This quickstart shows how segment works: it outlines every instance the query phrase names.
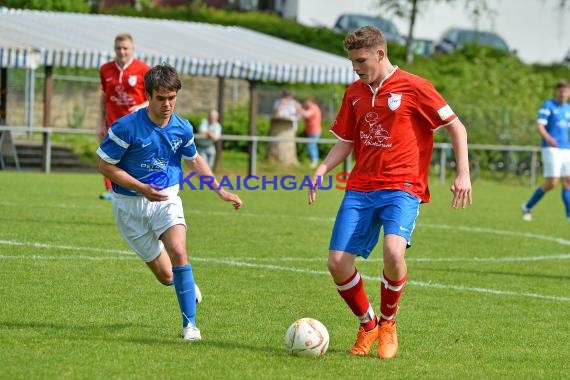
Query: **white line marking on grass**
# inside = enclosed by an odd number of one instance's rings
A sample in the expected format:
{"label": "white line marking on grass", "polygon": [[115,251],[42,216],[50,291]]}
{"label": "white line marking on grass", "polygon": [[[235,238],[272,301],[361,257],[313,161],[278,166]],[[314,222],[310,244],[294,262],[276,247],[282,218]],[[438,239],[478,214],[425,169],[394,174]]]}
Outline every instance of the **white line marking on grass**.
{"label": "white line marking on grass", "polygon": [[515,231],[499,230],[487,228],[454,226],[446,225],[422,224],[418,224],[419,226],[424,227],[430,228],[452,230],[457,231],[476,232],[480,233],[507,236],[521,237],[542,240],[550,241],[558,244],[565,245],[570,245],[570,240],[544,235],[539,234],[527,233]]}
{"label": "white line marking on grass", "polygon": [[[550,256],[546,255],[530,257],[491,257],[487,258],[479,257],[457,258],[426,258],[406,257],[406,262],[423,262],[427,263],[432,262],[526,262],[539,261],[562,260],[570,260],[570,254],[559,254]],[[273,262],[277,261],[284,262],[326,262],[327,258],[326,253],[321,257],[302,258],[288,257],[267,258],[247,257],[242,257],[228,258],[230,259],[250,261],[258,262],[269,261]],[[368,258],[370,259],[358,259],[362,262],[380,262],[383,260],[381,259]]]}
{"label": "white line marking on grass", "polygon": [[[0,240],[0,244],[20,246],[31,246],[36,248],[69,250],[128,255],[132,257],[120,257],[116,256],[110,257],[74,256],[53,256],[31,255],[8,255],[0,254],[0,259],[5,260],[15,259],[16,260],[92,260],[96,261],[115,260],[134,259],[134,253],[129,251],[82,247],[62,246],[37,243],[31,243]],[[500,295],[531,298],[565,302],[570,302],[570,297],[544,295],[532,293],[521,293],[510,291],[455,285],[440,284],[429,282],[422,282],[410,280],[407,284],[423,287],[428,287],[440,289],[448,289],[460,291],[482,293],[493,295]],[[239,267],[244,267],[259,268],[316,275],[330,276],[329,272],[300,268],[295,268],[269,264],[260,264],[248,262],[238,261],[234,259],[218,259],[195,257],[190,257],[191,260],[209,263],[214,263]],[[363,275],[362,277],[368,280],[379,281],[382,279],[377,276],[367,276]]]}
{"label": "white line marking on grass", "polygon": [[[448,285],[429,282],[424,282],[409,280],[406,284],[423,287],[430,287],[440,289],[447,289],[470,292],[483,293],[493,295],[500,295],[541,299],[555,301],[570,302],[570,297],[557,296],[553,296],[531,293],[522,293],[492,289],[473,287],[469,287],[457,285]],[[246,267],[259,268],[310,274],[330,276],[329,272],[295,268],[273,265],[259,264],[222,259],[216,259],[194,258],[194,260],[224,264],[240,267]],[[375,281],[381,281],[381,277],[375,276],[370,276],[362,275],[363,279]]]}
{"label": "white line marking on grass", "polygon": [[[566,260],[570,259],[570,254],[561,254],[557,255],[545,255],[529,257],[498,257],[482,258],[478,257],[462,258],[425,258],[407,257],[405,261],[414,262],[423,262],[427,263],[432,262],[529,262],[538,261],[561,260]],[[0,240],[0,245],[23,246],[30,246],[35,248],[83,251],[118,254],[125,255],[134,255],[134,252],[127,250],[121,250],[98,248],[69,246],[30,242],[21,242],[10,240]],[[283,257],[273,258],[262,258],[250,257],[228,258],[231,260],[263,261],[309,262],[313,262],[326,261],[327,257],[325,253],[322,257],[304,258]],[[380,262],[382,259],[367,259],[366,262]]]}
{"label": "white line marking on grass", "polygon": [[566,260],[570,259],[570,254],[559,254],[550,256],[546,255],[530,257],[498,257],[482,258],[478,257],[468,258],[406,258],[406,261],[427,262],[527,262],[538,261],[561,260]]}

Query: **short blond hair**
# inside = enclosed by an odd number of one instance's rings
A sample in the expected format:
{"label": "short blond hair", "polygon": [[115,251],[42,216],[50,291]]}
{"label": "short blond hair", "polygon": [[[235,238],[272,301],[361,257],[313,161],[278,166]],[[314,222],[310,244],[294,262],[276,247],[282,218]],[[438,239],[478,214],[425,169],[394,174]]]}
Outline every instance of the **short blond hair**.
{"label": "short blond hair", "polygon": [[130,40],[134,45],[134,40],[131,34],[127,33],[121,33],[117,34],[114,41],[115,43],[127,40]]}
{"label": "short blond hair", "polygon": [[369,26],[365,26],[355,30],[347,35],[343,43],[346,51],[364,48],[370,49],[380,47],[386,48],[386,41],[383,32],[379,29],[375,27]]}

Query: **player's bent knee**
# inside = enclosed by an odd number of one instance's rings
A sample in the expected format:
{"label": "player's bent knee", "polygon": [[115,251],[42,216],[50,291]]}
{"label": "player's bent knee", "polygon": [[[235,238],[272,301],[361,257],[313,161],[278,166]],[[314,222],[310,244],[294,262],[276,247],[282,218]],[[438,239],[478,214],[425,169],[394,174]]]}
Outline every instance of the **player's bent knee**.
{"label": "player's bent knee", "polygon": [[330,273],[336,281],[341,281],[352,274],[354,270],[352,263],[348,262],[340,257],[334,255],[330,255],[327,262],[327,266]]}
{"label": "player's bent knee", "polygon": [[162,275],[157,275],[156,277],[158,281],[162,284],[166,286],[171,286],[173,283],[173,276],[171,272],[170,274]]}

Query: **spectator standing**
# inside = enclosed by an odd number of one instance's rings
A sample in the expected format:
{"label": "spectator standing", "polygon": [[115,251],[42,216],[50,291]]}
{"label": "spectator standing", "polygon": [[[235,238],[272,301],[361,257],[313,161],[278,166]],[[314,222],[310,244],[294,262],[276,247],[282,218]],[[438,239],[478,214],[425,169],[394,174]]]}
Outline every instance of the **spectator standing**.
{"label": "spectator standing", "polygon": [[207,119],[203,119],[200,124],[196,138],[196,145],[199,153],[206,161],[211,169],[213,169],[216,156],[216,142],[221,138],[222,127],[219,121],[219,113],[215,110],[211,110]]}

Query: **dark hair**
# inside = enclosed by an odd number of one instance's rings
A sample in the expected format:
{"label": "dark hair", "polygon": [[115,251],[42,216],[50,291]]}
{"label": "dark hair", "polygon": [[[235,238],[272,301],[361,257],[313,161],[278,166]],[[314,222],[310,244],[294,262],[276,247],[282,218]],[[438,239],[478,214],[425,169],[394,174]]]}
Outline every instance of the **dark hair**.
{"label": "dark hair", "polygon": [[381,47],[386,48],[386,41],[384,35],[382,31],[375,27],[369,26],[364,26],[348,34],[344,40],[344,46],[345,50],[354,50],[364,48],[374,48]]}
{"label": "dark hair", "polygon": [[145,74],[144,78],[144,82],[145,90],[149,95],[153,95],[153,90],[158,90],[159,88],[163,88],[169,90],[173,90],[177,92],[181,89],[182,85],[178,75],[175,69],[171,66],[165,63],[155,66]]}
{"label": "dark hair", "polygon": [[566,80],[559,80],[556,85],[556,89],[563,88],[565,87],[570,88],[570,82]]}

